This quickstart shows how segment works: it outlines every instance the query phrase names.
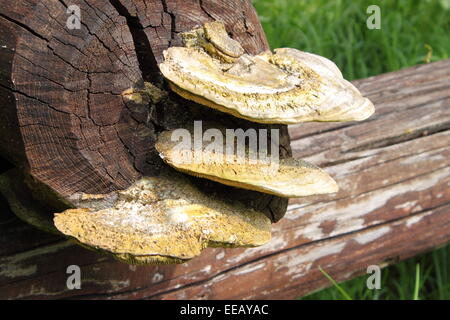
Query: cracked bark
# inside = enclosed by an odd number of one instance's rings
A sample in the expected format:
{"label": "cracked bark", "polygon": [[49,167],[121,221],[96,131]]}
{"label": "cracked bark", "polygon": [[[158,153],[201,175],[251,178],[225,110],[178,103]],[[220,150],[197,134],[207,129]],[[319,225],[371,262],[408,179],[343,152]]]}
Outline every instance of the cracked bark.
{"label": "cracked bark", "polygon": [[[157,135],[162,130],[188,121],[219,117],[230,127],[249,127],[250,123],[217,113],[189,112],[198,109],[196,105],[171,94],[171,98],[177,105],[158,104],[154,106],[125,101],[120,94],[126,89],[142,86],[145,80],[163,89],[167,89],[156,63],[163,60],[162,53],[169,46],[182,44],[178,34],[215,19],[224,21],[232,36],[242,43],[247,52],[254,54],[268,49],[267,41],[250,1],[232,0],[174,1],[112,0],[78,1],[81,11],[81,30],[69,30],[66,26],[68,1],[26,0],[2,4],[0,11],[0,27],[5,31],[0,36],[0,69],[0,102],[4,107],[0,116],[0,153],[33,180],[32,189],[39,185],[51,194],[51,206],[74,206],[69,197],[78,192],[98,194],[126,188],[142,176],[157,176],[162,164],[153,146]],[[226,194],[231,198],[264,211],[276,221],[286,212],[287,200],[224,186],[208,181],[192,178],[195,184],[215,194]],[[279,126],[281,130],[282,156],[290,155],[289,140],[286,126]],[[42,194],[32,190],[35,197],[40,198]]]}

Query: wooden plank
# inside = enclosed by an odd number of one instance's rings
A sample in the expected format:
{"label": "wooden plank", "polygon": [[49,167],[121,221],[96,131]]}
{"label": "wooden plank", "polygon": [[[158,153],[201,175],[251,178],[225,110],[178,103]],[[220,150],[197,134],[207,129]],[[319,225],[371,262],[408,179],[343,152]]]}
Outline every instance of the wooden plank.
{"label": "wooden plank", "polygon": [[[290,127],[294,154],[326,167],[339,183],[341,190],[335,195],[318,196],[292,200],[286,218],[273,226],[273,240],[265,246],[249,249],[209,249],[199,258],[182,265],[137,267],[125,265],[57,238],[48,236],[20,223],[11,216],[0,222],[2,248],[0,252],[0,298],[132,298],[173,299],[177,298],[212,299],[294,298],[330,284],[318,270],[319,264],[338,280],[349,279],[365,271],[368,265],[375,264],[386,265],[448,243],[450,238],[450,61],[444,60],[354,82],[376,104],[377,112],[372,119],[359,123],[309,123]],[[66,288],[66,267],[72,264],[80,265],[82,272],[82,289],[71,291]]]}

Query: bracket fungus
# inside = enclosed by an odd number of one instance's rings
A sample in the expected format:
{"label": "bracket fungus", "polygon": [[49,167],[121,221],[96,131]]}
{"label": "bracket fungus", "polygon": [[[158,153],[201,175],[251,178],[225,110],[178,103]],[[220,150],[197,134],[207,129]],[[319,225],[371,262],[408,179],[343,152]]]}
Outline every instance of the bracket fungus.
{"label": "bracket fungus", "polygon": [[171,89],[183,97],[209,107],[255,122],[289,124],[310,121],[343,121],[364,120],[374,113],[374,105],[366,98],[349,82],[345,80],[336,65],[326,58],[294,49],[276,49],[274,53],[266,52],[254,56],[246,54],[240,44],[230,38],[221,22],[211,22],[203,27],[184,34],[185,47],[171,47],[164,52],[164,61],[159,65],[162,73],[169,82]]}
{"label": "bracket fungus", "polygon": [[[109,207],[103,208],[91,204],[91,208],[77,209],[69,209],[55,216],[54,221],[57,228],[66,235],[74,238],[83,245],[111,253],[120,260],[136,264],[155,263],[180,263],[195,257],[206,247],[250,247],[262,245],[271,239],[270,225],[272,221],[263,214],[236,202],[232,203],[208,197],[190,183],[187,178],[178,173],[170,172],[157,177],[143,178],[126,190],[112,193],[99,198],[98,194],[93,197],[99,200],[107,198],[111,199]],[[82,195],[85,200],[92,198],[88,195]]]}
{"label": "bracket fungus", "polygon": [[[186,142],[182,145],[173,139],[173,135],[177,131],[167,131],[160,134],[155,146],[163,160],[169,165],[182,172],[195,176],[208,179],[231,186],[267,193],[283,197],[301,197],[318,194],[333,193],[339,191],[336,183],[325,171],[314,165],[302,160],[290,158],[284,159],[278,159],[278,157],[271,157],[267,150],[257,150],[246,145],[240,154],[238,148],[234,148],[237,139],[233,139],[231,152],[227,152],[227,146],[222,144],[223,140],[216,137],[214,143],[195,149],[195,141]],[[195,137],[194,130],[191,126],[188,137]],[[219,134],[224,135],[225,128]],[[212,127],[218,128],[218,124]]]}
{"label": "bracket fungus", "polygon": [[[85,246],[107,252],[128,263],[181,263],[198,255],[206,247],[251,247],[261,245],[271,240],[270,225],[281,217],[270,208],[271,200],[285,211],[288,197],[297,197],[336,192],[338,188],[336,182],[323,170],[307,162],[291,158],[289,146],[275,164],[270,159],[247,162],[257,149],[244,146],[243,154],[222,152],[228,148],[219,140],[213,140],[220,150],[208,148],[192,149],[192,144],[178,150],[172,135],[175,130],[172,125],[162,125],[154,147],[163,160],[161,173],[153,177],[143,177],[127,189],[102,195],[77,194],[73,202],[78,209],[69,209],[55,215],[54,222],[58,230]],[[349,121],[367,119],[374,111],[374,105],[345,79],[335,64],[326,58],[294,49],[277,49],[273,52],[264,52],[257,55],[248,55],[240,44],[229,36],[223,23],[215,21],[183,34],[184,47],[171,47],[164,52],[164,60],[158,67],[174,94],[149,84],[140,89],[131,89],[123,93],[124,97],[137,103],[146,103],[150,106],[163,106],[165,112],[175,112],[183,130],[192,133],[190,121],[199,116],[207,119],[208,126],[216,128],[218,133],[228,130],[227,124],[234,127],[240,122],[245,122],[247,126],[277,127],[286,130],[285,124],[313,121]],[[261,197],[270,195],[264,206],[269,208],[271,219],[261,208],[250,205],[251,198],[244,192],[253,192]],[[220,184],[251,190],[243,192],[239,188],[235,193],[227,191],[217,194],[200,185],[205,182],[234,190]],[[202,106],[200,114],[194,112],[196,108],[178,104],[179,96]],[[206,161],[181,161],[183,153],[189,153]],[[271,156],[278,153],[282,148],[270,145]],[[189,120],[178,115],[182,113],[190,113]],[[142,94],[150,96],[143,100]],[[218,119],[220,124],[213,124]]]}

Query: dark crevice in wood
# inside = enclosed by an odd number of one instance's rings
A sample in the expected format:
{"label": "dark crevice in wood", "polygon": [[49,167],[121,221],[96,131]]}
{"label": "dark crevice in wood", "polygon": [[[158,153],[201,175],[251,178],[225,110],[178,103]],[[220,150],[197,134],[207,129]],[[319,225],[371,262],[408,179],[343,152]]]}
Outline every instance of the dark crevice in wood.
{"label": "dark crevice in wood", "polygon": [[126,7],[118,0],[110,0],[111,5],[116,9],[119,14],[126,19],[128,27],[133,39],[135,50],[143,80],[154,84],[161,87],[162,81],[162,77],[159,70],[155,56],[152,50],[150,42],[138,17],[135,17],[131,15]]}
{"label": "dark crevice in wood", "polygon": [[331,167],[334,166],[345,163],[353,161],[361,160],[362,159],[369,158],[373,155],[367,155],[365,156],[358,156],[347,158],[339,159],[339,160],[322,163],[321,163],[320,167],[323,168]]}
{"label": "dark crevice in wood", "polygon": [[[356,161],[372,157],[378,153],[374,153],[376,154],[372,154],[364,156],[358,156],[340,159],[335,161],[321,163],[321,168],[325,168],[334,166],[349,162]],[[366,149],[360,151],[374,150],[379,149],[386,148],[403,143],[406,143],[413,140],[427,137],[439,134],[450,130],[445,129],[441,130],[424,135],[420,135],[411,139],[407,139],[394,144],[390,144]],[[377,163],[377,166],[386,164],[397,160],[402,158],[409,157],[412,155],[418,155],[423,152],[417,153],[412,153],[393,158],[383,161]],[[430,152],[441,149],[443,149],[446,147],[439,147],[437,148],[429,149],[424,152]],[[361,171],[353,171],[349,174],[355,174]],[[341,178],[347,176],[348,174],[340,176]],[[351,153],[348,150],[343,153]]]}
{"label": "dark crevice in wood", "polygon": [[[362,196],[370,193],[375,191],[385,189],[397,185],[403,184],[409,181],[428,175],[432,174],[448,167],[448,165],[444,165],[444,166],[436,168],[430,171],[420,174],[415,175],[411,177],[397,181],[393,183],[386,184],[381,187],[364,191],[364,192],[352,194],[348,196],[340,197],[336,197],[327,201],[322,201],[310,203],[304,206],[300,206],[293,209],[288,209],[288,212],[300,209],[319,204],[319,203],[324,204],[332,202],[336,202],[350,199]],[[305,224],[300,224],[295,227],[301,226],[305,226]],[[284,230],[288,230],[291,228],[287,228]],[[312,223],[309,220],[308,223]],[[402,158],[404,157],[399,157]]]}
{"label": "dark crevice in wood", "polygon": [[[291,137],[291,139],[297,141],[303,139],[305,139],[316,136],[319,136],[323,134],[330,133],[344,129],[357,126],[365,126],[369,123],[376,121],[378,121],[381,117],[385,117],[392,114],[406,112],[404,111],[409,111],[423,107],[446,99],[450,99],[450,96],[443,96],[445,97],[440,97],[434,100],[430,100],[420,104],[416,104],[409,107],[402,108],[398,108],[392,111],[388,111],[380,113],[377,113],[362,122],[355,121],[344,124],[324,130],[318,130],[312,133],[304,135],[300,133],[294,132]],[[331,149],[332,147],[326,149],[322,149],[325,151]],[[436,93],[436,90],[431,92]],[[304,156],[309,156],[308,154]]]}
{"label": "dark crevice in wood", "polygon": [[205,14],[213,21],[217,20],[206,10],[206,9],[204,5],[203,0],[199,0],[199,3],[200,7]]}
{"label": "dark crevice in wood", "polygon": [[6,159],[0,156],[0,174],[1,174],[14,168],[14,165]]}
{"label": "dark crevice in wood", "polygon": [[17,94],[25,96],[25,97],[39,102],[46,105],[53,110],[57,112],[60,112],[66,114],[72,114],[65,111],[59,110],[52,106],[47,102],[36,97],[31,96],[21,91],[16,89],[10,88],[0,83],[0,87],[1,87],[14,93]]}
{"label": "dark crevice in wood", "polygon": [[[344,124],[332,127],[332,128],[314,131],[314,132],[303,135],[302,136],[301,131],[296,134],[292,134],[291,136],[291,140],[297,140],[304,139],[322,134],[340,130],[358,124],[358,122],[350,122]],[[302,125],[298,125],[299,128]]]}
{"label": "dark crevice in wood", "polygon": [[[429,149],[425,151],[419,152],[403,155],[389,159],[382,161],[378,162],[374,167],[384,166],[385,165],[403,158],[406,158],[417,155],[418,156],[421,154],[434,152],[440,150],[444,151],[447,147],[441,147],[443,146],[435,148]],[[353,175],[357,173],[364,172],[364,168],[360,170],[356,170],[340,176],[340,178],[347,177],[345,176]],[[360,158],[364,160],[365,157]]]}
{"label": "dark crevice in wood", "polygon": [[176,18],[175,14],[168,10],[166,0],[161,0],[161,3],[163,7],[163,11],[169,15],[171,19],[171,39],[170,37],[168,46],[171,47],[172,43],[173,39],[174,40],[176,32]]}
{"label": "dark crevice in wood", "polygon": [[[80,21],[81,25],[83,25],[91,36],[95,37],[104,48],[109,52],[114,55],[116,59],[122,63],[123,65],[128,67],[131,68],[132,66],[128,64],[119,57],[116,52],[112,50],[109,46],[106,45],[105,41],[100,38],[96,33],[92,32],[89,26],[81,19]],[[65,0],[57,0],[66,8],[68,8],[68,5],[63,1]],[[113,62],[110,58],[111,62],[112,64]]]}
{"label": "dark crevice in wood", "polygon": [[38,38],[47,42],[49,42],[49,40],[44,37],[28,26],[16,20],[1,13],[0,12],[0,17],[18,26],[27,31]]}
{"label": "dark crevice in wood", "polygon": [[68,88],[63,84],[56,81],[48,77],[47,77],[42,73],[34,73],[24,68],[19,66],[18,69],[35,77],[41,78],[45,79],[45,80],[57,85],[58,86],[62,87],[63,89],[69,92],[74,93],[84,91],[84,89],[77,90],[73,90]]}
{"label": "dark crevice in wood", "polygon": [[375,141],[353,148],[346,150],[342,153],[359,152],[379,148],[387,147],[399,144],[408,141],[421,137],[430,135],[446,131],[450,129],[450,122],[445,122],[437,125],[423,128],[414,131],[410,133],[406,133],[386,139]]}
{"label": "dark crevice in wood", "polygon": [[[102,171],[98,174],[99,179],[90,179],[92,170],[85,169],[81,172],[80,185],[84,191],[92,185],[99,185],[99,191],[110,190],[110,185],[106,183],[115,176],[117,182],[112,189],[127,179],[132,182],[136,177],[127,176],[128,172],[134,173],[136,160],[138,167],[144,172],[148,167],[142,166],[142,162],[151,163],[155,160],[152,156],[146,156],[148,141],[140,141],[135,139],[133,135],[139,129],[132,120],[143,125],[147,124],[152,127],[149,122],[145,122],[145,114],[148,110],[142,107],[143,113],[136,112],[132,103],[125,106],[113,103],[112,109],[120,111],[122,117],[118,120],[104,121],[99,117],[95,118],[98,127],[91,125],[92,120],[87,118],[89,114],[84,106],[86,98],[82,95],[66,93],[77,92],[81,88],[85,88],[90,80],[97,86],[86,90],[92,93],[112,93],[116,91],[106,92],[103,86],[99,86],[97,81],[112,81],[114,89],[118,92],[133,85],[141,75],[133,47],[132,34],[128,32],[129,25],[124,17],[119,16],[109,1],[98,4],[94,1],[85,1],[92,4],[91,9],[97,8],[98,20],[93,13],[90,21],[87,15],[91,13],[90,9],[86,8],[83,28],[92,28],[78,33],[74,32],[72,39],[69,31],[65,34],[51,31],[64,27],[64,20],[49,21],[47,25],[50,29],[42,28],[41,22],[45,22],[45,7],[43,15],[39,15],[39,24],[30,23],[30,27],[48,39],[47,43],[15,22],[0,18],[0,22],[18,34],[10,39],[6,36],[8,51],[13,59],[15,54],[25,57],[29,60],[14,59],[14,71],[8,79],[14,79],[17,87],[17,92],[7,88],[0,87],[6,102],[11,102],[11,109],[17,103],[17,113],[20,117],[18,121],[27,126],[28,130],[21,130],[18,124],[13,128],[24,134],[32,132],[39,132],[35,140],[31,134],[26,137],[32,137],[22,149],[27,150],[39,149],[42,144],[42,150],[57,151],[61,150],[64,157],[69,148],[83,152],[88,148],[95,151],[97,145],[101,145],[114,140],[114,145],[99,151],[101,156],[108,158],[108,153],[111,149],[111,157],[106,162],[99,156],[99,166],[95,173],[100,172],[104,166],[106,173]],[[311,149],[304,151],[317,153],[317,161],[330,161],[327,165],[333,165],[335,170],[341,177],[350,174],[345,178],[349,186],[343,185],[340,197],[350,199],[336,204],[341,211],[348,207],[356,201],[363,206],[367,204],[367,220],[364,220],[364,225],[352,225],[353,221],[359,219],[358,215],[349,214],[349,227],[339,227],[331,234],[337,238],[334,242],[352,244],[347,249],[353,249],[353,238],[357,236],[359,231],[372,230],[373,225],[380,222],[374,220],[376,214],[381,213],[382,222],[390,223],[402,217],[414,217],[417,213],[413,210],[426,210],[430,207],[436,207],[440,208],[437,217],[432,214],[418,224],[420,228],[414,230],[423,230],[425,234],[417,233],[414,242],[429,240],[434,243],[443,243],[448,237],[449,226],[445,220],[450,206],[440,207],[444,203],[449,201],[445,186],[447,175],[448,162],[445,158],[448,152],[444,145],[450,130],[436,129],[437,123],[444,123],[449,121],[448,114],[444,111],[448,104],[448,68],[442,71],[442,66],[449,66],[447,62],[411,69],[405,72],[401,71],[403,84],[394,81],[395,74],[385,77],[378,77],[374,80],[368,79],[361,83],[366,92],[372,91],[373,101],[379,108],[377,115],[371,119],[360,124],[355,122],[348,125],[357,126],[351,129],[346,129],[347,125],[338,124],[329,126],[324,131],[320,131],[319,125],[306,126],[304,133],[308,138],[303,145],[300,141],[298,146],[310,144]],[[254,293],[246,293],[238,290],[234,293],[225,293],[215,289],[223,284],[229,285],[236,273],[240,272],[242,267],[248,265],[247,260],[253,259],[254,264],[258,255],[264,255],[257,264],[266,263],[267,254],[274,253],[277,261],[289,252],[288,257],[294,255],[301,254],[306,251],[313,250],[316,246],[310,246],[313,242],[325,237],[322,241],[327,241],[331,239],[325,230],[322,234],[316,234],[308,239],[313,233],[296,235],[307,225],[307,220],[313,224],[322,220],[314,217],[314,206],[308,207],[306,215],[290,216],[296,220],[282,222],[276,233],[278,240],[287,240],[279,246],[275,242],[273,249],[250,251],[244,254],[236,253],[225,253],[224,260],[218,261],[214,256],[214,252],[207,252],[201,262],[193,262],[182,267],[163,267],[164,281],[153,283],[144,276],[154,270],[145,268],[136,270],[137,274],[128,279],[127,268],[120,271],[123,266],[117,266],[110,260],[104,261],[94,254],[85,253],[80,249],[55,247],[56,251],[44,256],[31,256],[23,255],[15,256],[24,267],[37,266],[37,272],[33,275],[2,279],[7,281],[19,279],[18,285],[12,285],[2,286],[1,290],[6,297],[36,297],[40,298],[90,294],[102,297],[103,292],[114,297],[126,297],[126,292],[134,293],[139,292],[136,296],[147,296],[151,298],[162,298],[166,292],[175,292],[176,295],[186,293],[188,298],[198,295],[197,291],[202,285],[201,281],[211,287],[211,291],[207,292],[206,296],[217,298],[224,294],[230,294],[234,296],[255,294],[263,297],[273,293],[276,297],[279,292],[286,292],[285,296],[303,291],[312,286],[311,283],[320,282],[314,259],[310,259],[313,264],[312,271],[304,274],[298,268],[302,267],[301,262],[292,261],[293,266],[292,273],[284,274],[283,269],[279,270],[270,264],[270,255],[266,267],[268,272],[272,270],[279,272],[276,278],[292,280],[289,284],[277,280],[277,289],[268,288],[266,293],[261,289],[268,285],[263,282],[258,282]],[[236,1],[232,8],[226,7],[235,0],[202,0],[204,8],[199,8],[198,1],[194,3],[178,0],[173,1],[163,0],[142,2],[125,0],[118,2],[127,7],[128,12],[144,26],[143,33],[151,44],[153,51],[159,62],[161,52],[166,48],[168,43],[174,45],[178,40],[176,32],[186,30],[197,22],[197,17],[201,17],[201,21],[215,17],[226,20],[228,26],[241,22],[241,13],[240,0]],[[57,283],[47,283],[49,279],[58,279],[61,275],[61,269],[52,265],[52,261],[68,259],[75,254],[78,261],[85,265],[101,265],[101,269],[93,268],[85,272],[90,274],[87,279],[95,279],[100,273],[111,272],[110,280],[117,278],[130,280],[129,286],[121,287],[113,287],[113,282],[95,283],[85,287],[86,291],[70,292],[59,287]],[[360,248],[371,250],[365,255],[345,252],[336,259],[326,260],[332,273],[343,268],[339,263],[341,258],[347,263],[353,263],[344,258],[354,255],[363,260],[370,255],[369,259],[375,263],[387,257],[392,257],[398,254],[403,258],[405,254],[409,254],[415,250],[408,247],[408,239],[404,240],[413,230],[408,230],[404,223],[410,220],[401,220],[397,225],[401,234],[390,234],[369,246]],[[16,223],[12,222],[3,226],[8,230],[3,238],[5,242],[9,240],[18,240],[18,246],[12,249],[16,251],[28,251],[26,247],[35,248],[37,244],[32,237],[25,236],[15,237],[13,233],[33,231]],[[60,71],[51,69],[53,64],[67,74],[69,80],[75,79],[79,81],[78,85],[71,82],[68,86],[69,90],[64,89],[65,77],[56,77],[55,81],[51,80],[53,72],[39,76],[41,65],[54,72]],[[27,25],[35,3],[40,5],[38,1],[32,0],[33,6],[23,12],[8,13],[9,6],[4,10],[0,10],[4,14],[10,16]],[[249,40],[247,25],[243,24],[246,29],[240,26],[238,39],[245,39],[250,50],[259,50],[262,45],[258,37]],[[123,70],[127,70],[123,74],[129,81],[120,81],[112,72],[96,71],[89,72],[91,67],[96,68],[96,58],[102,59],[104,53],[106,61],[101,61],[99,70],[110,70],[108,65],[110,61],[114,62],[114,70],[121,74]],[[191,18],[183,15],[184,3],[189,3],[196,14]],[[435,185],[416,192],[412,189],[423,182],[430,182],[437,181]],[[47,84],[44,91],[37,93],[34,86],[28,87],[29,83],[34,80],[38,83]],[[62,8],[56,0],[56,5],[49,6],[49,15],[59,13],[63,16]],[[366,201],[377,195],[387,200],[385,205],[377,207],[375,202]],[[359,153],[358,148],[368,147],[373,148],[373,142],[380,144],[384,138],[388,141],[387,145],[380,146],[375,149],[363,150]],[[60,173],[50,177],[51,182],[58,181],[65,178],[66,173],[63,168]],[[10,259],[11,254],[5,254],[2,260],[5,266],[15,267]],[[211,270],[200,274],[197,265],[202,269],[203,262],[211,265]],[[41,292],[30,290],[30,285],[35,285],[34,279],[39,279],[37,285],[43,287]],[[98,23],[102,18],[101,12],[107,13],[111,23]],[[115,151],[120,151],[122,157],[119,164],[127,167],[115,167],[117,160]],[[25,117],[28,113],[27,106],[33,106],[36,116]],[[292,132],[301,137],[303,127],[296,127]],[[155,116],[156,124],[165,124],[166,119]],[[72,97],[76,97],[77,104],[72,107],[67,104]],[[218,274],[223,275],[230,270],[236,270],[231,275],[225,274],[224,280],[217,278]],[[65,112],[71,115],[70,127],[66,127],[66,118]],[[431,235],[436,230],[429,230],[431,225],[435,226],[442,235]],[[349,237],[341,238],[342,234],[358,228]],[[231,18],[227,10],[236,8],[236,14]],[[350,272],[360,268],[362,264],[354,263]],[[398,135],[406,135],[405,142],[396,140]],[[383,190],[385,182],[397,186]],[[442,222],[446,226],[440,231],[436,221]],[[408,202],[417,200],[417,205],[410,208]],[[327,144],[326,139],[332,136],[335,143]],[[333,206],[330,200],[323,202],[327,208]],[[239,281],[250,278],[252,274],[248,274],[242,278],[237,277]],[[176,17],[176,23],[168,17],[172,12]],[[13,53],[16,48],[14,43],[20,43],[19,52]],[[120,61],[114,56],[118,56],[128,64],[122,66]],[[397,118],[401,129],[389,126],[396,123]],[[410,136],[420,130],[423,134],[417,137]],[[149,21],[155,25],[151,29],[145,24]],[[434,133],[427,131],[424,127],[433,127]],[[11,81],[10,83],[4,83],[5,86],[15,88]],[[379,250],[381,254],[373,256],[373,250]],[[276,210],[274,205],[270,206],[269,201],[269,209],[266,209],[268,216],[270,208]],[[391,249],[396,252],[387,254],[381,253]],[[52,142],[53,148],[47,148],[48,140]],[[112,73],[104,77],[93,74]],[[109,126],[109,122],[111,127],[101,131],[99,127]],[[48,130],[44,127],[55,128],[63,131]],[[320,247],[326,246],[329,242],[320,242]],[[432,247],[427,242],[420,248]],[[8,151],[12,154],[17,154],[16,148],[10,148],[14,152]],[[41,162],[37,168],[41,170],[45,162]],[[39,238],[38,241],[47,242],[48,238]],[[402,248],[392,249],[398,242]],[[423,120],[416,116],[416,112],[423,115]],[[51,135],[48,139],[42,134],[47,132]],[[126,142],[129,148],[124,148],[122,154],[122,146]],[[164,13],[160,1],[164,1],[165,6]],[[24,165],[25,161],[15,161],[19,165]],[[406,205],[397,211],[396,205]],[[68,0],[59,0],[59,2],[70,4]],[[331,146],[331,152],[327,152],[326,145]],[[164,15],[160,25],[159,18],[160,14]],[[357,193],[362,194],[368,193],[368,195],[359,197]],[[87,161],[81,161],[76,163],[84,165]],[[142,9],[144,5],[148,6],[148,11]],[[372,156],[366,160],[364,156],[368,154]],[[283,250],[291,247],[296,251]],[[120,133],[121,137],[116,139],[115,135]],[[66,128],[72,134],[66,135]],[[73,71],[78,70],[84,74],[79,74]],[[133,152],[136,159],[128,154]],[[79,154],[75,153],[76,159],[79,160]],[[298,289],[293,289],[294,284],[298,285]],[[247,18],[251,24],[251,18],[248,14]],[[99,37],[102,41],[97,41],[94,37]],[[53,248],[41,244],[40,247]],[[98,102],[91,97],[93,104]],[[295,211],[301,214],[302,208]],[[345,275],[340,278],[348,278],[351,276]],[[114,44],[117,39],[118,50]],[[294,205],[302,206],[300,201]],[[36,125],[43,126],[34,128],[30,127]],[[92,79],[86,79],[85,73]],[[208,283],[209,279],[213,279],[213,283]],[[71,185],[71,180],[64,185]],[[128,53],[132,59],[125,57]],[[158,113],[156,108],[152,115]],[[79,144],[71,142],[79,140]],[[301,248],[297,252],[294,247]],[[438,172],[431,174],[437,168]],[[84,184],[84,179],[90,181]],[[263,204],[268,204],[265,198]],[[436,153],[429,151],[436,149]],[[393,195],[386,195],[392,191]],[[334,203],[340,199],[333,199]],[[62,87],[56,86],[59,82]],[[173,269],[178,271],[172,274]],[[194,291],[188,287],[193,286]],[[156,1],[156,6],[151,6]],[[12,11],[17,8],[12,6]],[[250,264],[250,269],[255,265]],[[152,52],[144,52],[148,55]],[[52,112],[51,108],[58,112]],[[344,162],[341,158],[347,158]],[[379,179],[375,181],[367,179]],[[104,111],[100,108],[99,113]],[[392,158],[401,159],[396,161]],[[405,170],[400,172],[395,170]],[[221,272],[225,268],[229,269]],[[409,183],[412,187],[408,188]],[[86,52],[88,56],[82,53]]]}

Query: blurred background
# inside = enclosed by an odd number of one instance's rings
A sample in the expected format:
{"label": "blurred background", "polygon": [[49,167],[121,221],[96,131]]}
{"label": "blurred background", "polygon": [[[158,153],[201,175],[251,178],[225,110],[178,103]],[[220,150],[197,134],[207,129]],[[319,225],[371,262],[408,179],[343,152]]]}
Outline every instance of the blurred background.
{"label": "blurred background", "polygon": [[[416,65],[450,58],[450,0],[387,0],[383,1],[367,0],[252,0],[259,15],[270,44],[271,48],[291,47],[321,55],[335,62],[348,80],[363,78]],[[304,299],[450,299],[450,245],[431,252],[383,269],[381,286],[381,290],[369,290],[366,286],[367,275],[336,285],[331,287],[303,298]],[[368,29],[366,22],[372,13],[367,13],[367,8],[372,5],[376,5],[381,9],[380,29]]]}

